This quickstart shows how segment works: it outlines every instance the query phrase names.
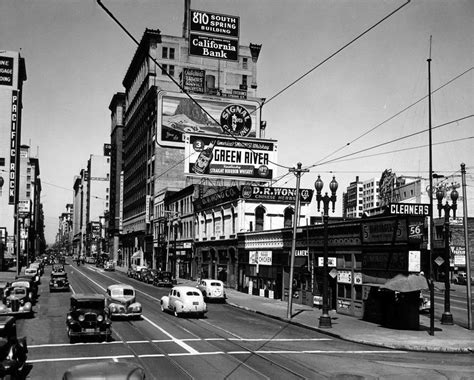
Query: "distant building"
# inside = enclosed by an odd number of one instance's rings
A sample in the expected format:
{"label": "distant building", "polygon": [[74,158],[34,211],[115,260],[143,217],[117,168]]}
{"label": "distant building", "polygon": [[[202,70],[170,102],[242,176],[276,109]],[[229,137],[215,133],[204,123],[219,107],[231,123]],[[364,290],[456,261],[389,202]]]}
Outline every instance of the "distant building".
{"label": "distant building", "polygon": [[359,180],[359,176],[356,176],[356,180],[350,183],[346,190],[343,194],[343,217],[348,218],[358,218],[362,217],[364,209],[363,208],[364,197],[363,186],[363,182]]}

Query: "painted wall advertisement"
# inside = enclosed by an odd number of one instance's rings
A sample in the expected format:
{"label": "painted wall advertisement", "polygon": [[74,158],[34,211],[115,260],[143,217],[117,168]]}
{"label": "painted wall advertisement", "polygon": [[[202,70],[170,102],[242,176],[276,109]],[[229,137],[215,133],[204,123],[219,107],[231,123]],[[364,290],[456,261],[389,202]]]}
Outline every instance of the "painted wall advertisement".
{"label": "painted wall advertisement", "polygon": [[276,142],[272,140],[250,139],[239,138],[238,141],[232,137],[199,135],[194,135],[188,134],[185,140],[185,174],[191,176],[226,177],[246,179],[255,179],[261,181],[269,181],[273,179],[276,173],[277,151]]}
{"label": "painted wall advertisement", "polygon": [[194,94],[192,101],[186,94],[166,91],[159,91],[158,96],[158,118],[157,143],[161,146],[184,147],[184,134],[189,133],[200,133],[212,135],[227,135],[231,134],[237,137],[260,137],[260,103],[256,100],[225,98],[207,95]]}
{"label": "painted wall advertisement", "polygon": [[205,92],[205,70],[190,68],[184,68],[181,75],[181,79],[182,85],[186,91],[196,93],[201,93],[201,94]]}

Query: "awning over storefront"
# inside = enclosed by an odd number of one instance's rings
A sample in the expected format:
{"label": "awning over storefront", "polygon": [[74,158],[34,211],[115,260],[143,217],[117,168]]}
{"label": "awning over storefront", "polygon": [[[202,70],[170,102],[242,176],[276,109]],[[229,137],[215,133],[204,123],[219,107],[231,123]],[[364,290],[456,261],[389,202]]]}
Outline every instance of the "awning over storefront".
{"label": "awning over storefront", "polygon": [[395,291],[402,292],[410,292],[428,289],[428,284],[426,278],[422,275],[412,274],[407,276],[399,274],[393,278],[389,280],[383,285],[379,288]]}
{"label": "awning over storefront", "polygon": [[137,251],[132,255],[132,259],[140,258],[142,254],[142,251],[140,250],[138,251]]}

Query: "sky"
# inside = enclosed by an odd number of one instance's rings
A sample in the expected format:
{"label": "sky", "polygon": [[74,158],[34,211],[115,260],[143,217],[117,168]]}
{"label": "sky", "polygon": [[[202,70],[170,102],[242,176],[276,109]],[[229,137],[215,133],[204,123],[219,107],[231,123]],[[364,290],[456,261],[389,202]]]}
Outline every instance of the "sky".
{"label": "sky", "polygon": [[[429,167],[428,128],[428,73],[427,59],[431,57],[432,118],[433,168],[435,172],[449,177],[447,181],[460,183],[460,163],[466,163],[468,215],[474,216],[474,22],[474,0],[413,0],[406,5],[404,0],[191,0],[191,9],[238,16],[240,20],[240,45],[263,44],[257,67],[258,96],[268,99],[262,110],[262,117],[267,123],[266,138],[278,140],[278,177],[288,174],[274,186],[294,187],[296,177],[287,170],[300,163],[311,170],[301,176],[301,187],[314,188],[314,182],[320,174],[327,190],[333,174],[339,183],[337,213],[342,211],[341,193],[358,175],[360,180],[379,178],[386,168],[400,175],[428,178]],[[115,92],[124,91],[122,81],[137,47],[94,0],[0,0],[0,50],[20,51],[26,62],[27,80],[24,85],[22,143],[30,145],[32,154],[39,157],[47,242],[52,244],[58,229],[58,218],[73,199],[73,178],[85,167],[91,154],[102,154],[103,143],[110,142],[110,102]],[[104,4],[138,41],[146,28],[159,29],[162,34],[181,36],[185,0],[102,0]]]}

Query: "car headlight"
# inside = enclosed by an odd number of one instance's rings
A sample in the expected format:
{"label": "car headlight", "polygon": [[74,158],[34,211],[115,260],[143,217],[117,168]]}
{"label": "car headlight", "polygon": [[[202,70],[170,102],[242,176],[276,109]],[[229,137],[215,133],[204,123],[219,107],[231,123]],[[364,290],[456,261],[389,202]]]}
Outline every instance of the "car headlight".
{"label": "car headlight", "polygon": [[25,303],[25,300],[23,299],[20,300],[20,304],[22,307]]}
{"label": "car headlight", "polygon": [[79,315],[78,319],[81,323],[82,322],[85,320],[85,316],[81,314],[82,315]]}
{"label": "car headlight", "polygon": [[98,315],[97,320],[98,322],[102,322],[104,319],[105,318],[101,315]]}

